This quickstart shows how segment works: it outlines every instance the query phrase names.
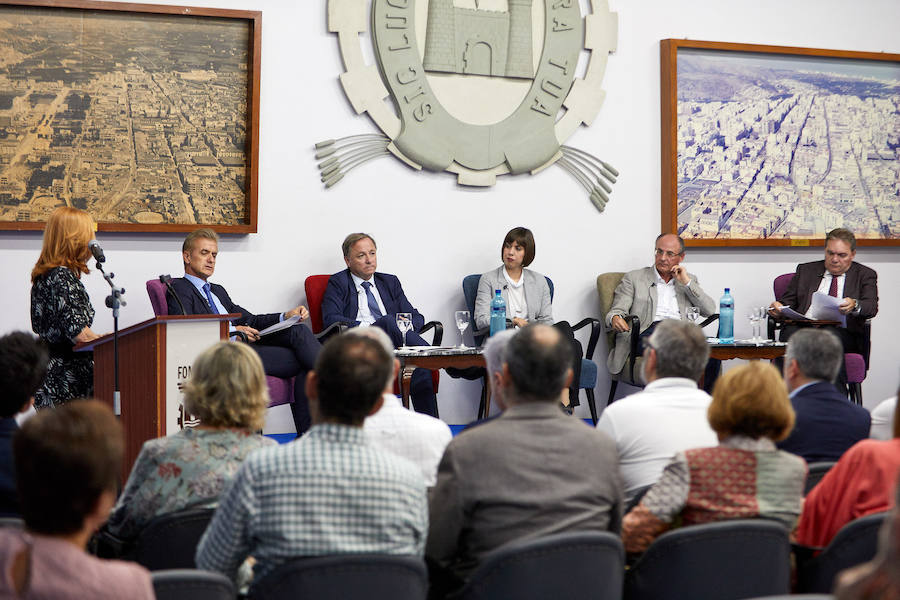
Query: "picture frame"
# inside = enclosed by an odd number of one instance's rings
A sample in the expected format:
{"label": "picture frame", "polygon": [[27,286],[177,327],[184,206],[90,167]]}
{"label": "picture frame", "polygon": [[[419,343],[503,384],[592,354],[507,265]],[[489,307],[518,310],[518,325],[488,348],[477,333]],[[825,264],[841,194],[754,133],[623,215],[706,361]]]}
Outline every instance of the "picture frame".
{"label": "picture frame", "polygon": [[823,246],[826,232],[843,226],[854,232],[860,246],[900,246],[900,79],[900,54],[863,52],[690,40],[666,39],[660,42],[661,86],[661,231],[681,234],[687,246]]}
{"label": "picture frame", "polygon": [[183,232],[206,226],[219,232],[244,234],[257,232],[259,137],[260,63],[262,12],[254,11],[79,0],[0,0],[0,230],[40,230],[55,207],[65,204],[89,211],[101,231],[146,232]]}

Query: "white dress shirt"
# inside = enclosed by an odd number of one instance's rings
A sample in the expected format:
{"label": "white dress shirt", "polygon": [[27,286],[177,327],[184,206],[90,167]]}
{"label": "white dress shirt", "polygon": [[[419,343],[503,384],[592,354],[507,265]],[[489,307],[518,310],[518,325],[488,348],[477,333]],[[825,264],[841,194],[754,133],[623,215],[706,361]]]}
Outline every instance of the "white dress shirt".
{"label": "white dress shirt", "polygon": [[[358,310],[356,319],[362,325],[372,325],[376,319],[371,313],[368,304],[368,299],[365,288],[361,284],[366,281],[351,272],[351,277],[355,285],[358,296]],[[382,315],[388,314],[375,284],[374,276],[368,280],[371,285],[370,289],[374,296]]]}
{"label": "white dress shirt", "polygon": [[402,406],[400,399],[392,394],[384,394],[384,403],[377,413],[366,418],[363,427],[369,442],[376,447],[411,461],[419,467],[425,480],[426,486],[430,487],[435,484],[438,465],[448,444],[452,438],[452,434],[447,424],[436,418],[407,409]]}
{"label": "white dress shirt", "polygon": [[[819,287],[817,291],[827,295],[829,295],[832,280],[834,276],[826,270]],[[837,293],[836,297],[840,299],[844,297],[843,293],[846,274],[843,274],[837,277]],[[814,318],[812,315],[813,304],[811,302],[810,307],[805,316],[810,319]]]}
{"label": "white dress shirt", "polygon": [[526,318],[528,314],[524,286],[524,272],[517,281],[513,280],[504,267],[503,272],[504,277],[508,283],[507,292],[507,296],[509,301],[507,305],[507,318]]}
{"label": "white dress shirt", "polygon": [[680,319],[681,317],[676,295],[675,286],[675,278],[674,276],[667,282],[661,277],[658,271],[654,270],[656,278],[657,300],[657,306],[654,321],[660,321],[664,319]]}

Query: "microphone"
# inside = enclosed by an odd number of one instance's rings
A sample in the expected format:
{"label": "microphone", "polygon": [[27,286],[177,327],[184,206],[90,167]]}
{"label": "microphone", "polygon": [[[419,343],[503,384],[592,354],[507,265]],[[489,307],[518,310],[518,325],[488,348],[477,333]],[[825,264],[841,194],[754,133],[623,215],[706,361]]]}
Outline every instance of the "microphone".
{"label": "microphone", "polygon": [[508,285],[506,284],[504,284],[502,289],[504,290],[508,290]]}
{"label": "microphone", "polygon": [[159,277],[160,282],[164,284],[167,289],[167,293],[169,293],[174,297],[180,308],[182,312],[182,315],[187,315],[185,308],[181,300],[175,291],[171,283],[171,276],[167,274],[161,274]]}
{"label": "microphone", "polygon": [[88,246],[93,256],[97,263],[104,263],[106,259],[103,251],[99,243],[96,239],[89,240]]}

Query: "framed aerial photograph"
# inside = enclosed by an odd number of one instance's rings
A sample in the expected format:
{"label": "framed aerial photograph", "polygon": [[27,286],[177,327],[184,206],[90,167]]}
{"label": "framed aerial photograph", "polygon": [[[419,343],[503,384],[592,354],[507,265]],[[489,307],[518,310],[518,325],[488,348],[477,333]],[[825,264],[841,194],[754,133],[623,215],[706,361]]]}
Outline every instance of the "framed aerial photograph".
{"label": "framed aerial photograph", "polygon": [[690,246],[793,246],[823,245],[826,232],[839,226],[853,230],[860,245],[900,245],[900,55],[669,39],[661,41],[662,231],[679,233]]}
{"label": "framed aerial photograph", "polygon": [[258,143],[261,12],[74,0],[0,0],[0,229],[42,229],[51,211],[64,204],[89,211],[102,231],[188,231],[203,225],[222,232],[249,233],[257,231]]}

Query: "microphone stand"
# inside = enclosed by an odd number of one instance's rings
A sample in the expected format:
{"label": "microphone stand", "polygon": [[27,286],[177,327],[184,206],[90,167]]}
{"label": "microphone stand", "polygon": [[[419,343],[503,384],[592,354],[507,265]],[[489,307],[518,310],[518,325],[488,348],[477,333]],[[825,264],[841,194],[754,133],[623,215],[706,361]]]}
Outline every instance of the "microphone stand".
{"label": "microphone stand", "polygon": [[119,335],[118,320],[120,307],[125,306],[126,302],[122,297],[125,292],[124,288],[119,288],[113,283],[114,273],[111,272],[107,274],[103,269],[101,261],[97,260],[96,266],[110,286],[111,290],[111,294],[104,300],[107,307],[112,309],[114,330],[113,332],[114,346],[114,394],[113,411],[116,416],[121,416],[121,404],[119,374],[119,364],[118,341]]}

